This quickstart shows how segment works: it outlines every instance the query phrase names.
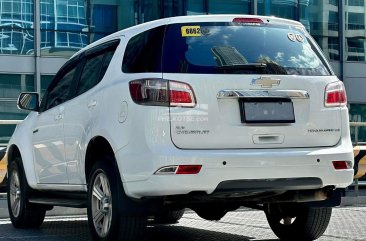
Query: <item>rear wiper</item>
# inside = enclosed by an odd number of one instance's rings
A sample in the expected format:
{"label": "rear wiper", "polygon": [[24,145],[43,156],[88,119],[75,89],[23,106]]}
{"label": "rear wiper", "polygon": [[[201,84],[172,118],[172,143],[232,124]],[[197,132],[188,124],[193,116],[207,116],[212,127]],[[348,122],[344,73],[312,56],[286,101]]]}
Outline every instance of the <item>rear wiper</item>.
{"label": "rear wiper", "polygon": [[231,70],[229,69],[238,70],[244,69],[242,70],[252,69],[250,70],[257,69],[263,69],[267,68],[267,64],[263,63],[248,63],[246,64],[240,64],[228,65],[216,66],[216,68],[226,70]]}

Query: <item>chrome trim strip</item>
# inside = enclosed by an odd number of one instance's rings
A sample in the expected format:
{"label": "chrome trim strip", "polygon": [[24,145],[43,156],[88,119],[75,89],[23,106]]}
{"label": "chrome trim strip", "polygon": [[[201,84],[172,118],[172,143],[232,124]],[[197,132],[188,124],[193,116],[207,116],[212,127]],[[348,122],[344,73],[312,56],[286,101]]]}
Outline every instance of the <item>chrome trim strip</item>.
{"label": "chrome trim strip", "polygon": [[221,90],[217,95],[218,100],[219,99],[244,98],[280,98],[301,99],[309,99],[310,97],[307,91],[301,90]]}

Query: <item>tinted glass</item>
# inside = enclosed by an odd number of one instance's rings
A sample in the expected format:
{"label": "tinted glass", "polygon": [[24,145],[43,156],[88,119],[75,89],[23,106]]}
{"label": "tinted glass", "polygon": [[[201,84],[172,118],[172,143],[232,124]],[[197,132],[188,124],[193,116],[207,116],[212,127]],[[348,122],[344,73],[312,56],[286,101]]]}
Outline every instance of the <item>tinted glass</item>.
{"label": "tinted glass", "polygon": [[103,61],[104,54],[102,53],[100,54],[87,59],[81,76],[77,90],[77,95],[79,95],[85,92],[90,89],[98,83],[99,83],[100,79],[99,75]]}
{"label": "tinted glass", "polygon": [[57,76],[56,82],[51,84],[51,87],[46,94],[45,99],[45,103],[41,105],[41,109],[43,106],[46,110],[58,105],[68,100],[68,99],[70,95],[71,88],[75,73],[76,73],[77,65],[73,65],[69,70],[62,73],[61,73],[60,77]]}
{"label": "tinted glass", "polygon": [[83,69],[78,85],[76,94],[79,95],[87,91],[92,88],[96,85],[102,80],[117,47],[119,43],[119,40],[115,41],[100,45],[86,51],[85,54],[86,55],[85,60],[86,62]]}
{"label": "tinted glass", "polygon": [[164,32],[165,27],[158,27],[144,32],[132,37],[129,41],[125,51],[122,67],[123,72],[128,73],[153,72],[161,72],[161,61],[162,47]]}
{"label": "tinted glass", "polygon": [[114,50],[109,50],[111,51],[108,51],[105,55],[102,67],[100,73],[100,79],[102,79],[103,78],[108,67],[110,62],[111,61],[114,54]]}
{"label": "tinted glass", "polygon": [[324,60],[311,41],[308,34],[300,29],[289,26],[270,26],[266,25],[252,26],[227,23],[191,23],[181,25],[179,24],[169,25],[167,29],[165,40],[163,64],[163,71],[170,73],[223,73],[246,74],[271,74],[290,75],[294,74],[303,75],[330,75]]}

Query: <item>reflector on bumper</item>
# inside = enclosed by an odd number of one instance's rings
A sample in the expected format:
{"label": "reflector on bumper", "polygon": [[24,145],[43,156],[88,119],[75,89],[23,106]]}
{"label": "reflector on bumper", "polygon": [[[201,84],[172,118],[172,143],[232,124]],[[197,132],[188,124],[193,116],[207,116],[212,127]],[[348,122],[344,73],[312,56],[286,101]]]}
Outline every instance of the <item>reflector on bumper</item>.
{"label": "reflector on bumper", "polygon": [[198,174],[200,171],[202,167],[202,165],[176,165],[174,166],[166,166],[159,169],[155,172],[155,175],[161,175],[178,174]]}

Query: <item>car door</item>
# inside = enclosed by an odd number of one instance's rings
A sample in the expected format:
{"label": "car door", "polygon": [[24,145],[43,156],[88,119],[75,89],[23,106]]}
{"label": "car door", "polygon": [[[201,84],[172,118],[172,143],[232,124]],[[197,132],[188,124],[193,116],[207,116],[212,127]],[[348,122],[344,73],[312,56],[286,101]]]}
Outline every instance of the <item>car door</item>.
{"label": "car door", "polygon": [[43,184],[63,184],[68,183],[68,178],[65,158],[63,126],[64,124],[63,120],[65,113],[64,103],[70,98],[70,91],[72,88],[77,71],[78,62],[74,60],[68,63],[60,70],[47,90],[41,103],[40,111],[34,123],[32,140],[35,169],[38,183]]}
{"label": "car door", "polygon": [[65,104],[64,128],[65,142],[65,160],[67,164],[67,169],[69,181],[70,184],[83,184],[85,181],[83,167],[88,140],[92,137],[92,133],[94,124],[99,112],[102,93],[99,89],[94,87],[103,79],[104,76],[118,44],[118,41],[112,41],[98,46],[86,51],[83,55],[83,66],[77,86],[74,98]]}

